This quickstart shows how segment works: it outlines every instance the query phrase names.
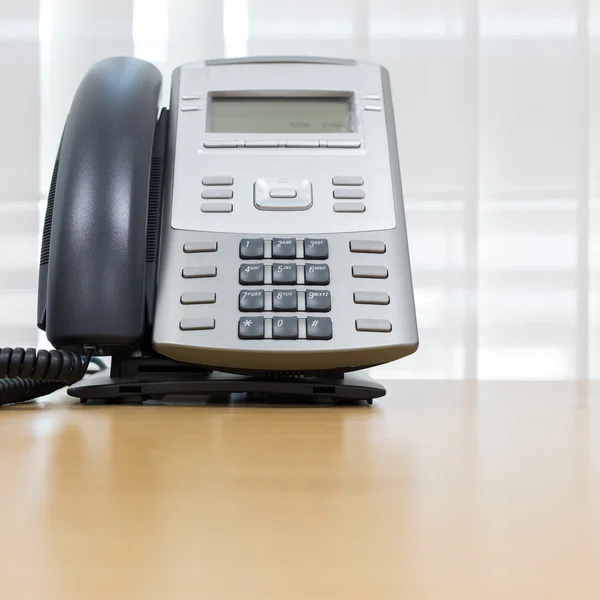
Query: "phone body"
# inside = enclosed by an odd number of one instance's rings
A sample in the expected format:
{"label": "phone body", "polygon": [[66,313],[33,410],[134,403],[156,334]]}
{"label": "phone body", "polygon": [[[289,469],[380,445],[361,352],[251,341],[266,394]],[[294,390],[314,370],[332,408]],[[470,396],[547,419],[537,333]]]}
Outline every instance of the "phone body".
{"label": "phone body", "polygon": [[350,371],[390,362],[413,353],[419,346],[390,82],[387,70],[373,62],[311,57],[261,57],[193,62],[179,67],[173,74],[169,108],[159,109],[162,79],[156,67],[138,59],[119,57],[97,63],[81,82],[67,120],[53,176],[42,246],[37,322],[56,348],[116,355],[147,354],[231,372],[279,372]]}

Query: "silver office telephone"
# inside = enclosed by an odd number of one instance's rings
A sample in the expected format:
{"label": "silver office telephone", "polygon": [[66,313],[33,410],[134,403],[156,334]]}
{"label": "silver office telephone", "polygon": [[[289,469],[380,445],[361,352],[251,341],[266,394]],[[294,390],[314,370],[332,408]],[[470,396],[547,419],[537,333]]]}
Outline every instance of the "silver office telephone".
{"label": "silver office telephone", "polygon": [[[39,364],[42,351],[0,350],[0,385],[15,379],[27,382],[30,397],[70,383],[69,393],[82,398],[153,398],[167,395],[239,391],[371,399],[385,393],[375,382],[361,384],[352,372],[401,358],[417,350],[418,340],[389,74],[373,62],[310,57],[261,57],[194,62],[180,66],[173,74],[169,109],[158,110],[162,76],[154,66],[134,58],[112,58],[96,64],[80,84],[66,123],[52,181],[43,238],[40,272],[38,322],[55,348]],[[92,355],[113,355],[111,376],[81,379]]]}

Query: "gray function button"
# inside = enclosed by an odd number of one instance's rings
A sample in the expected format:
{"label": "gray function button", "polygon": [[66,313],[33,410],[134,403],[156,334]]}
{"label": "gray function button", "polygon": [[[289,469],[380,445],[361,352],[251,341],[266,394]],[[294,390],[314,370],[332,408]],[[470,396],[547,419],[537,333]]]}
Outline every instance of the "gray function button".
{"label": "gray function button", "polygon": [[279,146],[279,142],[276,140],[246,140],[244,143],[245,147],[250,148],[275,148]]}
{"label": "gray function button", "polygon": [[233,210],[233,204],[229,202],[221,202],[217,203],[213,202],[211,203],[203,203],[201,206],[201,211],[205,213],[231,213]]}
{"label": "gray function button", "polygon": [[241,264],[239,271],[239,283],[243,285],[262,285],[264,282],[264,264]]}
{"label": "gray function button", "polygon": [[282,189],[271,189],[268,195],[272,198],[297,198],[297,191],[293,189],[286,189],[280,188]]}
{"label": "gray function button", "polygon": [[181,111],[184,112],[198,111],[200,110],[200,106],[198,105],[185,105],[181,106]]}
{"label": "gray function button", "polygon": [[388,294],[383,292],[354,292],[354,303],[357,304],[387,305],[390,303],[390,298]]}
{"label": "gray function button", "polygon": [[329,257],[328,247],[328,243],[327,239],[308,239],[308,238],[304,240],[303,248],[305,259],[321,259],[323,260]]}
{"label": "gray function button", "polygon": [[202,179],[202,185],[207,186],[226,186],[233,185],[235,179],[231,176],[207,176]]}
{"label": "gray function button", "polygon": [[329,266],[325,264],[311,264],[307,263],[305,266],[305,281],[306,285],[328,285],[330,282],[330,275]]}
{"label": "gray function button", "polygon": [[360,141],[356,140],[329,140],[326,142],[328,148],[359,148],[361,145]]}
{"label": "gray function button", "polygon": [[333,208],[334,212],[343,213],[363,213],[366,211],[366,207],[364,203],[360,202],[338,202],[333,204]]}
{"label": "gray function button", "polygon": [[363,108],[363,110],[370,111],[374,111],[378,112],[381,111],[381,106],[377,105],[364,105]]}
{"label": "gray function button", "polygon": [[272,294],[272,310],[278,312],[294,312],[298,310],[298,295],[296,290],[274,290]]}
{"label": "gray function button", "polygon": [[212,292],[192,292],[190,293],[185,293],[181,295],[180,300],[181,304],[185,305],[202,304],[211,304],[216,302],[216,294]]}
{"label": "gray function button", "polygon": [[331,294],[329,290],[314,290],[306,289],[306,312],[329,312],[331,309]]}
{"label": "gray function button", "polygon": [[204,199],[233,199],[233,191],[230,189],[209,189],[202,190],[201,197]]}
{"label": "gray function button", "polygon": [[289,148],[315,148],[319,147],[319,140],[285,140],[285,146]]}
{"label": "gray function button", "polygon": [[297,264],[281,263],[274,263],[272,267],[272,281],[273,285],[283,285],[296,284],[297,280]]}
{"label": "gray function button", "polygon": [[209,141],[205,141],[203,145],[206,148],[237,148],[238,144],[237,140],[211,140]]}
{"label": "gray function button", "polygon": [[276,317],[272,319],[273,333],[273,339],[298,339],[298,321],[297,317]]}
{"label": "gray function button", "polygon": [[333,197],[336,199],[355,199],[359,200],[365,198],[365,194],[364,190],[360,189],[343,188],[341,189],[337,189],[333,191]]}
{"label": "gray function button", "polygon": [[264,238],[255,238],[253,239],[242,239],[240,243],[239,254],[240,258],[245,259],[260,259],[264,258]]}
{"label": "gray function button", "polygon": [[378,94],[365,94],[361,96],[362,99],[371,100],[380,100],[380,95]]}
{"label": "gray function button", "polygon": [[392,332],[392,327],[390,321],[381,319],[357,319],[355,322],[356,330],[366,332]]}
{"label": "gray function button", "polygon": [[208,241],[204,242],[186,242],[183,249],[185,253],[195,253],[212,252],[216,252],[218,248],[218,243],[215,241]]}
{"label": "gray function button", "polygon": [[296,258],[296,238],[274,238],[272,241],[272,258],[277,259],[292,259]]}
{"label": "gray function button", "polygon": [[215,319],[211,318],[203,318],[199,319],[184,319],[180,321],[180,328],[182,331],[205,330],[210,330],[215,329]]}
{"label": "gray function button", "polygon": [[306,327],[307,339],[314,339],[327,340],[332,339],[332,322],[330,318],[324,317],[308,317],[306,320]]}
{"label": "gray function button", "polygon": [[385,243],[381,241],[363,240],[351,240],[349,246],[351,252],[356,253],[369,253],[382,254],[386,252],[386,248]]}
{"label": "gray function button", "polygon": [[361,186],[365,183],[361,176],[333,176],[332,181],[333,185],[340,186]]}
{"label": "gray function button", "polygon": [[186,101],[187,100],[199,100],[200,98],[200,94],[184,94],[186,95],[182,95],[182,100]]}
{"label": "gray function button", "polygon": [[238,335],[240,339],[263,339],[265,331],[264,321],[264,317],[243,317],[239,319],[238,326]]}
{"label": "gray function button", "polygon": [[364,265],[360,266],[352,266],[352,276],[355,278],[382,279],[386,279],[388,276],[388,269],[382,266],[377,266]]}
{"label": "gray function button", "polygon": [[264,310],[264,290],[244,290],[239,293],[239,310],[243,312],[260,312]]}
{"label": "gray function button", "polygon": [[182,276],[187,279],[196,278],[207,278],[216,277],[217,273],[217,268],[214,266],[202,266],[200,267],[185,267],[182,272]]}

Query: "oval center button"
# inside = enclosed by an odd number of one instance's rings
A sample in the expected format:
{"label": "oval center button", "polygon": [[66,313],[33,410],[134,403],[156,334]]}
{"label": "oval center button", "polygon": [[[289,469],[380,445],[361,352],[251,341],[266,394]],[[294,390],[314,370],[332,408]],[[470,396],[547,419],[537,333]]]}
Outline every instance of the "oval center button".
{"label": "oval center button", "polygon": [[272,198],[297,198],[297,190],[293,189],[287,189],[279,188],[277,189],[271,189],[268,195]]}

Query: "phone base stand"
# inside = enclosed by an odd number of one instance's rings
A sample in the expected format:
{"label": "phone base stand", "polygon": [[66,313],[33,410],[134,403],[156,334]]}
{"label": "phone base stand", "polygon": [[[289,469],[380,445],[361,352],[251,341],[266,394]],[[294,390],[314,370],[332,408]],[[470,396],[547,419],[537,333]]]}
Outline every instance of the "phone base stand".
{"label": "phone base stand", "polygon": [[100,373],[87,377],[68,388],[68,394],[85,402],[90,400],[107,402],[140,403],[149,401],[182,400],[201,403],[230,401],[289,403],[313,401],[317,403],[328,402],[348,403],[365,402],[371,404],[373,399],[385,396],[386,389],[363,371],[302,376],[287,376],[280,373],[236,374],[209,370],[193,365],[157,359],[130,359],[113,365],[110,376]]}

